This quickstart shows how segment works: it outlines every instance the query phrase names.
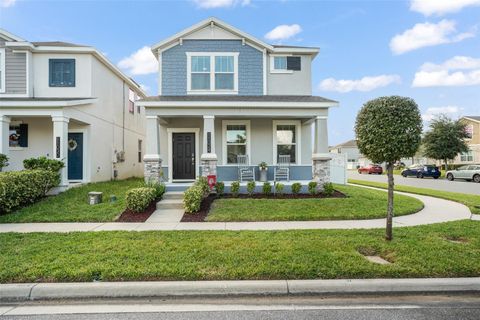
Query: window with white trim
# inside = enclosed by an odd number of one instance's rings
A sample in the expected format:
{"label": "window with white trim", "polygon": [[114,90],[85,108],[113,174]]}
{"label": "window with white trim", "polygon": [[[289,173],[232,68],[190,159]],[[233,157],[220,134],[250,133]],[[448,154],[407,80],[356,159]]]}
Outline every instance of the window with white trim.
{"label": "window with white trim", "polygon": [[249,121],[233,121],[223,121],[223,131],[224,143],[223,147],[224,161],[225,164],[238,164],[237,156],[242,155],[249,155],[249,136],[250,132],[249,127]]}
{"label": "window with white trim", "polygon": [[295,71],[301,71],[301,56],[281,55],[270,55],[270,73],[292,73]]}
{"label": "window with white trim", "polygon": [[280,154],[281,155],[290,155],[290,163],[298,163],[298,147],[297,143],[300,140],[298,136],[298,131],[299,125],[297,121],[274,121],[274,154],[275,160],[278,164]]}
{"label": "window with white trim", "polygon": [[188,83],[187,90],[190,93],[238,93],[238,53],[233,52],[229,53],[218,52],[214,53],[201,52],[199,53],[187,52],[187,79]]}
{"label": "window with white trim", "polygon": [[273,69],[276,70],[287,70],[287,57],[285,56],[276,56],[272,59],[274,60],[274,64]]}
{"label": "window with white trim", "polygon": [[136,100],[136,95],[134,91],[130,89],[129,90],[129,94],[128,109],[131,114],[134,114],[134,109],[135,111],[134,104],[137,99]]}
{"label": "window with white trim", "polygon": [[466,125],[465,127],[465,131],[467,138],[468,139],[472,139],[473,135],[473,124],[469,124],[471,125]]}
{"label": "window with white trim", "polygon": [[5,50],[4,48],[0,48],[0,93],[4,93],[6,90],[5,81],[6,83],[5,69],[6,71],[5,62]]}
{"label": "window with white trim", "polygon": [[460,158],[461,162],[473,162],[473,154],[472,150],[470,150],[467,152],[461,153]]}

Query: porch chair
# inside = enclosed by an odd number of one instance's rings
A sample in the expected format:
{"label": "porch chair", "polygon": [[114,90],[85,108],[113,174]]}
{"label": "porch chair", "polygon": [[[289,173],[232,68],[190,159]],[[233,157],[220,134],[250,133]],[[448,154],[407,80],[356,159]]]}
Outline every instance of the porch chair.
{"label": "porch chair", "polygon": [[289,175],[290,159],[290,155],[279,155],[277,166],[274,169],[274,181],[284,180],[289,181]]}
{"label": "porch chair", "polygon": [[254,168],[249,165],[248,156],[249,155],[238,155],[237,157],[238,171],[238,175],[240,182],[247,181],[255,181],[255,173]]}

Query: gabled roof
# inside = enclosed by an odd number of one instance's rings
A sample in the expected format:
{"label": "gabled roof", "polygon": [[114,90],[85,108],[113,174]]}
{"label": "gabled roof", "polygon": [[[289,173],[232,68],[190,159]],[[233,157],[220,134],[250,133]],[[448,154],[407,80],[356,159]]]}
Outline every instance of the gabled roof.
{"label": "gabled roof", "polygon": [[332,149],[344,147],[357,147],[357,141],[354,139],[352,139],[334,146],[330,148]]}
{"label": "gabled roof", "polygon": [[463,116],[465,117],[461,117],[469,120],[477,121],[475,122],[480,122],[480,116]]}
{"label": "gabled roof", "polygon": [[48,42],[33,42],[31,43],[35,46],[45,46],[64,47],[87,47],[84,45],[76,44],[67,42],[57,41],[50,41]]}
{"label": "gabled roof", "polygon": [[7,40],[11,41],[15,41],[24,42],[25,40],[5,30],[0,28],[0,37],[6,38]]}
{"label": "gabled roof", "polygon": [[183,38],[208,26],[217,26],[235,35],[256,46],[264,49],[270,52],[275,52],[284,53],[288,51],[300,52],[315,55],[319,53],[319,48],[313,47],[284,46],[282,45],[271,45],[257,38],[234,27],[221,20],[214,17],[210,17],[192,26],[181,31],[166,39],[155,44],[151,48],[153,53],[157,58],[157,51],[167,48],[174,44]]}

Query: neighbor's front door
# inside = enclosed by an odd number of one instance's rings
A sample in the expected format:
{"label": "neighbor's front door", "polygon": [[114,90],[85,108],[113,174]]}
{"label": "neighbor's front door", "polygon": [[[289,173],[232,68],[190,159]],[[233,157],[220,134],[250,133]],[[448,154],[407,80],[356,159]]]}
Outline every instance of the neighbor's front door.
{"label": "neighbor's front door", "polygon": [[83,180],[83,133],[68,133],[68,180]]}
{"label": "neighbor's front door", "polygon": [[173,133],[172,136],[173,148],[173,152],[172,156],[173,160],[173,179],[180,180],[195,180],[195,133]]}

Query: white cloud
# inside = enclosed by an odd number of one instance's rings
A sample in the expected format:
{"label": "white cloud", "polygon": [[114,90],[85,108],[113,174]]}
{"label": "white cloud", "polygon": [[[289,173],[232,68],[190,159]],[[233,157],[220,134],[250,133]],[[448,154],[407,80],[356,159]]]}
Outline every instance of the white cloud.
{"label": "white cloud", "polygon": [[464,8],[464,7],[476,5],[480,5],[480,0],[411,0],[410,10],[418,12],[424,14],[425,16],[436,15],[443,15],[449,13],[453,13],[458,12]]}
{"label": "white cloud", "polygon": [[5,7],[5,8],[14,6],[17,0],[0,0],[0,5],[1,7]]}
{"label": "white cloud", "polygon": [[132,75],[142,75],[154,73],[158,72],[158,62],[152,53],[149,47],[145,46],[132,54],[130,56],[123,59],[118,63],[118,67],[125,70]]}
{"label": "white cloud", "polygon": [[444,107],[431,107],[427,109],[425,113],[422,114],[422,119],[425,121],[430,121],[439,115],[446,115],[451,117],[455,117],[459,114],[460,108],[456,106],[446,106]]}
{"label": "white cloud", "polygon": [[480,58],[475,58],[463,56],[456,56],[440,64],[436,64],[429,62],[422,65],[415,75],[412,85],[414,87],[424,87],[447,86],[467,86],[480,84]]}
{"label": "white cloud", "polygon": [[238,5],[245,6],[249,5],[251,2],[251,0],[193,0],[194,3],[200,8],[204,9],[221,8],[225,8],[234,7]]}
{"label": "white cloud", "polygon": [[302,29],[300,25],[296,24],[291,24],[293,25],[280,25],[276,27],[270,31],[265,35],[265,38],[271,41],[277,41],[286,40],[293,37],[302,31]]}
{"label": "white cloud", "polygon": [[397,75],[381,75],[377,76],[369,76],[356,80],[337,80],[333,78],[329,78],[322,81],[319,86],[320,89],[326,91],[335,91],[344,93],[352,91],[362,91],[364,92],[387,86],[393,83],[400,83],[400,77]]}
{"label": "white cloud", "polygon": [[394,54],[401,54],[424,47],[433,46],[442,44],[458,42],[475,36],[475,32],[457,33],[455,21],[445,19],[437,23],[430,23],[428,22],[415,24],[413,28],[409,29],[404,32],[393,37],[390,42],[390,48]]}

